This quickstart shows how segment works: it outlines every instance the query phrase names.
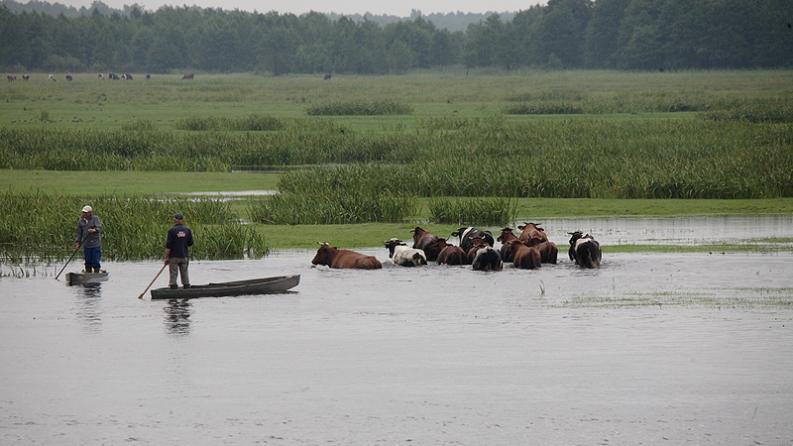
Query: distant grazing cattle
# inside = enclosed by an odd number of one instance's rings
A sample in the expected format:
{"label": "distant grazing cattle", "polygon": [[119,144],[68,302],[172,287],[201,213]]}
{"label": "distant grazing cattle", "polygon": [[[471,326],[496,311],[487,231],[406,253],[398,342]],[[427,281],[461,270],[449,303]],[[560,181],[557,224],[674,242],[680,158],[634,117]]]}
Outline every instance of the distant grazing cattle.
{"label": "distant grazing cattle", "polygon": [[506,243],[512,246],[511,251],[513,255],[513,264],[516,268],[525,269],[535,269],[541,267],[541,256],[538,248],[526,246],[521,240],[513,239]]}
{"label": "distant grazing cattle", "polygon": [[583,235],[582,231],[576,231],[571,233],[570,246],[568,253],[570,260],[574,262],[579,266],[583,268],[599,268],[600,266],[602,255],[599,243],[589,234]]}
{"label": "distant grazing cattle", "polygon": [[70,81],[74,80],[73,79],[73,76],[70,74],[66,74],[65,76],[65,80]]}
{"label": "distant grazing cattle", "polygon": [[17,79],[16,75],[7,75],[7,81],[10,82],[16,81]]}
{"label": "distant grazing cattle", "polygon": [[513,240],[519,240],[512,231],[512,228],[506,227],[502,229],[501,233],[496,240],[502,243],[500,252],[503,262],[513,262],[513,245],[509,242]]}
{"label": "distant grazing cattle", "polygon": [[394,264],[402,266],[418,266],[427,265],[427,261],[426,256],[423,250],[408,247],[404,241],[394,238],[393,238],[384,242],[389,252],[389,256]]}
{"label": "distant grazing cattle", "polygon": [[101,73],[97,73],[97,78],[101,80],[105,78],[104,77],[103,73],[99,72]]}
{"label": "distant grazing cattle", "polygon": [[182,80],[193,80],[194,78],[194,73],[187,73],[189,74],[185,74],[182,76]]}
{"label": "distant grazing cattle", "polygon": [[113,72],[109,72],[108,74],[108,78],[112,80],[119,80],[120,78],[118,74]]}
{"label": "distant grazing cattle", "polygon": [[121,76],[121,80],[133,80],[133,76],[129,73],[123,73]]}
{"label": "distant grazing cattle", "polygon": [[444,249],[447,245],[446,240],[437,237],[422,228],[417,226],[412,231],[414,243],[413,248],[419,249],[423,250],[428,261],[435,261],[442,249]]}
{"label": "distant grazing cattle", "polygon": [[56,81],[56,79],[54,75],[55,74],[49,74],[48,76],[48,80],[52,81]]}
{"label": "distant grazing cattle", "polygon": [[458,265],[464,265],[468,263],[466,254],[460,247],[446,243],[446,240],[442,239],[445,245],[438,254],[437,259],[437,264]]}
{"label": "distant grazing cattle", "polygon": [[330,73],[325,73],[327,74],[324,74],[323,80],[331,80],[332,76]]}
{"label": "distant grazing cattle", "polygon": [[528,244],[526,245],[533,246],[549,240],[548,239],[543,228],[539,227],[540,224],[534,223],[524,223],[524,225],[517,226],[520,231],[521,229],[521,234],[519,236],[520,241]]}
{"label": "distant grazing cattle", "polygon": [[331,246],[327,243],[322,243],[315,256],[312,261],[312,265],[326,265],[332,268],[378,269],[382,268],[382,264],[374,257],[348,250],[340,249]]}
{"label": "distant grazing cattle", "polygon": [[23,73],[22,78],[24,81],[28,81],[30,79],[30,75],[26,74],[24,74]]}
{"label": "distant grazing cattle", "polygon": [[482,237],[489,246],[493,246],[495,242],[492,235],[489,231],[482,231],[474,227],[463,227],[450,234],[453,236],[459,237],[460,242],[459,245],[464,251],[468,252],[471,247],[471,239],[478,237]]}
{"label": "distant grazing cattle", "polygon": [[498,251],[488,244],[486,240],[482,237],[477,237],[472,239],[472,246],[467,255],[473,269],[483,271],[499,271],[502,269],[503,265],[502,259]]}
{"label": "distant grazing cattle", "polygon": [[146,80],[150,80],[151,79],[151,75],[147,73],[146,75],[145,73],[145,78]]}

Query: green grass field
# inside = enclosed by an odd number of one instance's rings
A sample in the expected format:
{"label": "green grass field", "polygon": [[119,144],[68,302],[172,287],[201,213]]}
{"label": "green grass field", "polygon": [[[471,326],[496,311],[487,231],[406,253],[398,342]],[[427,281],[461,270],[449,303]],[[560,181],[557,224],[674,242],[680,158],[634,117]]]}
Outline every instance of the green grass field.
{"label": "green grass field", "polygon": [[[76,74],[74,82],[48,82],[45,74],[34,74],[30,82],[0,83],[0,192],[23,194],[32,192],[55,193],[85,200],[108,194],[144,196],[182,193],[288,189],[309,202],[353,190],[375,198],[395,194],[412,197],[418,208],[403,222],[336,225],[254,225],[270,248],[310,248],[322,240],[345,246],[377,246],[388,237],[404,235],[418,222],[427,222],[431,200],[510,197],[517,220],[558,217],[787,214],[793,212],[793,70],[648,72],[568,71],[465,72],[454,70],[391,76],[334,76],[331,81],[305,75],[271,77],[246,74],[197,74],[195,81],[180,81],[178,75],[154,75],[151,80],[101,81],[92,73]],[[390,100],[411,111],[407,114],[360,116],[308,116],[308,108]],[[272,130],[183,130],[186,119],[246,119],[253,115],[281,123]],[[230,212],[245,220],[249,206],[262,201],[259,197],[230,202]],[[253,168],[262,172],[231,172]],[[452,228],[433,224],[440,232]]]}

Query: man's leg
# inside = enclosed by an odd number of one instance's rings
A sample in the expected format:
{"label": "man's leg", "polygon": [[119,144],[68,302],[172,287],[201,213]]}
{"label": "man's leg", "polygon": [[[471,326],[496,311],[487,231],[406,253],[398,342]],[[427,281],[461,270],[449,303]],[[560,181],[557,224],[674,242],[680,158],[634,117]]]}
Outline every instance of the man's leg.
{"label": "man's leg", "polygon": [[84,247],[83,246],[84,266],[84,271],[87,272],[91,272],[92,268],[90,248]]}
{"label": "man's leg", "polygon": [[174,258],[169,258],[169,288],[177,288],[177,274],[179,269],[177,264]]}
{"label": "man's leg", "polygon": [[190,287],[190,282],[188,272],[188,265],[189,261],[188,258],[184,258],[179,264],[179,268],[183,287],[188,288]]}

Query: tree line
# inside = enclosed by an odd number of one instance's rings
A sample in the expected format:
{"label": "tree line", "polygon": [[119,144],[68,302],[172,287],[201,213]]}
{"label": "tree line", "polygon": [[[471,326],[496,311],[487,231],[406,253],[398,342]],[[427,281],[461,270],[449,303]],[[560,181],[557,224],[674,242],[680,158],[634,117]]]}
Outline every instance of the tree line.
{"label": "tree line", "polygon": [[165,6],[150,12],[133,5],[126,14],[100,12],[96,7],[88,14],[70,17],[32,12],[14,13],[2,5],[0,12],[0,67],[6,71],[48,70],[67,71],[96,70],[163,72],[180,68],[224,72],[255,71],[275,74],[332,72],[368,74],[401,73],[409,70],[457,65],[511,69],[523,67],[637,69],[641,70],[780,67],[793,66],[793,0],[549,0],[547,4],[517,12],[509,20],[494,14],[460,32],[440,28],[418,13],[403,21],[384,24],[342,16],[332,17],[315,11],[301,15],[220,10],[211,8]]}

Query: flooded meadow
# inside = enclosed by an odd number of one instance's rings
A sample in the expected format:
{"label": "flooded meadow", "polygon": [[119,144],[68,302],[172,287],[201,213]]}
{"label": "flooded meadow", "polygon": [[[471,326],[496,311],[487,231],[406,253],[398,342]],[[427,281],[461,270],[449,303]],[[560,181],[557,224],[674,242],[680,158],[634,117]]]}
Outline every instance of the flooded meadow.
{"label": "flooded meadow", "polygon": [[[105,263],[111,280],[93,287],[69,287],[53,279],[55,264],[33,279],[0,278],[0,444],[387,444],[542,445],[676,444],[793,445],[793,256],[792,252],[605,253],[601,270],[578,270],[566,258],[566,230],[592,231],[603,244],[709,244],[793,237],[792,216],[735,218],[543,220],[560,249],[559,263],[530,272],[506,266],[502,272],[484,273],[465,267],[437,266],[406,268],[390,265],[384,248],[361,249],[385,262],[383,269],[372,271],[337,270],[311,266],[312,250],[277,251],[259,261],[194,261],[189,268],[194,284],[298,273],[302,282],[289,294],[161,302],[136,299],[160,268],[159,262]],[[154,286],[166,286],[163,275]]]}

